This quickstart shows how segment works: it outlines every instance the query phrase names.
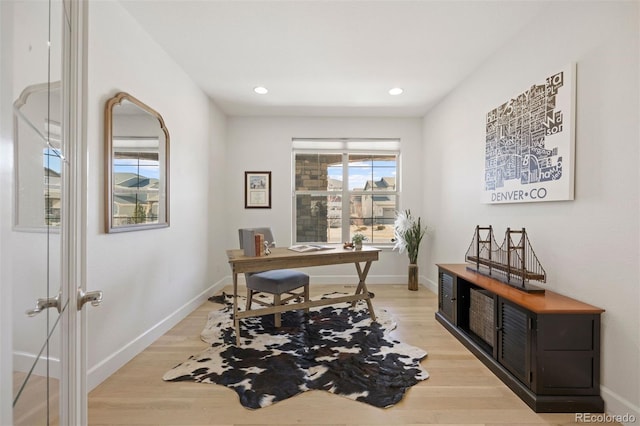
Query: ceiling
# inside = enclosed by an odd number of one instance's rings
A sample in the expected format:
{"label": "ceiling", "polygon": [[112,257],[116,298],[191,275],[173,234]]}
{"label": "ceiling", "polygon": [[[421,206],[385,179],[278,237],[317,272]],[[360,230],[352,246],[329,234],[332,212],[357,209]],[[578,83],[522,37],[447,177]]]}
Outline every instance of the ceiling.
{"label": "ceiling", "polygon": [[[358,0],[298,0],[286,1],[264,0],[249,1],[243,0],[119,0],[126,10],[215,102],[227,115],[363,116],[420,117],[489,58],[493,53],[538,16],[550,2],[536,0],[529,1],[393,0],[362,1]],[[252,89],[262,85],[270,90],[267,95],[257,95]],[[392,97],[388,92],[393,87],[403,87],[404,94]]]}

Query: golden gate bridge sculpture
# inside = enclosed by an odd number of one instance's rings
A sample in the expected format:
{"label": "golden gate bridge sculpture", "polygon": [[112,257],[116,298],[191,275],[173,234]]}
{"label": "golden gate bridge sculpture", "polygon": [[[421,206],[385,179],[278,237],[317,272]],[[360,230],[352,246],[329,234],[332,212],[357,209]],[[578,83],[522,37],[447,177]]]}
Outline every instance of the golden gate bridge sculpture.
{"label": "golden gate bridge sculpture", "polygon": [[465,256],[465,262],[475,265],[466,267],[477,272],[497,279],[520,290],[530,293],[543,293],[544,289],[529,284],[530,280],[542,282],[546,282],[546,273],[532,248],[524,227],[520,230],[514,230],[507,228],[502,244],[498,245],[495,239],[492,226],[484,227],[476,226],[474,236]]}

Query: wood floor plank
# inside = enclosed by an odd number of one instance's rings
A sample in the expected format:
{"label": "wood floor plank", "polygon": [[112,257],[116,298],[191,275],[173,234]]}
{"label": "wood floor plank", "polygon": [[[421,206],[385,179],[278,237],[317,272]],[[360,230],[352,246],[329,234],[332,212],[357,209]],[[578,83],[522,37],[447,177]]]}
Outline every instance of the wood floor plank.
{"label": "wood floor plank", "polygon": [[[207,347],[199,338],[209,312],[219,308],[217,304],[208,301],[96,388],[89,395],[89,425],[339,425],[423,425],[428,424],[501,426],[510,425],[528,426],[577,424],[573,413],[559,414],[537,414],[524,403],[433,318],[437,308],[437,295],[421,287],[417,292],[407,290],[406,284],[371,285],[369,290],[375,293],[373,301],[375,309],[387,309],[399,325],[391,335],[409,344],[425,349],[429,354],[422,364],[431,377],[411,388],[400,403],[390,409],[381,409],[322,391],[307,392],[259,410],[250,410],[241,406],[234,391],[218,385],[183,382],[170,383],[162,381],[163,374],[181,361]],[[354,286],[312,286],[312,296],[334,291],[353,291]],[[232,291],[229,286],[223,290],[228,293]]]}

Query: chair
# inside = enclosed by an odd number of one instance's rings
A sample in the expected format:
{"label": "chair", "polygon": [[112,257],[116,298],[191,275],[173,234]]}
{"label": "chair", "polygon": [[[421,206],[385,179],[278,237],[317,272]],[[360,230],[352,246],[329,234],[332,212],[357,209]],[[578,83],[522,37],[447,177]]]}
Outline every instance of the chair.
{"label": "chair", "polygon": [[[265,306],[276,306],[281,305],[292,299],[303,297],[304,302],[309,301],[309,275],[295,270],[287,269],[282,269],[251,273],[245,273],[246,284],[247,288],[247,300],[246,309],[250,311],[252,302]],[[271,228],[265,227],[263,228],[243,228],[239,229],[240,248],[243,249],[243,234],[246,232],[260,233],[264,235],[265,240],[274,245],[274,240]],[[269,303],[258,300],[253,300],[253,296],[258,293],[268,293],[273,295],[273,303]],[[281,313],[274,313],[274,320],[275,327],[281,327]],[[301,292],[294,291],[303,288]],[[304,312],[309,312],[307,307]],[[282,295],[287,295],[284,299]]]}

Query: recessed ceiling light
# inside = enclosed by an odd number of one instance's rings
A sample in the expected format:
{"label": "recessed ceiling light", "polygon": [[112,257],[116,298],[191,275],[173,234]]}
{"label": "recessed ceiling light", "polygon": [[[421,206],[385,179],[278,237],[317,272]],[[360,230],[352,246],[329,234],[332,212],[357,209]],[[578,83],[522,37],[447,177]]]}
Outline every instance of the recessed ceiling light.
{"label": "recessed ceiling light", "polygon": [[389,94],[392,95],[399,95],[403,93],[403,89],[398,87],[397,87],[389,90]]}
{"label": "recessed ceiling light", "polygon": [[268,93],[268,89],[262,86],[258,86],[253,89],[255,93],[260,94],[266,94]]}

